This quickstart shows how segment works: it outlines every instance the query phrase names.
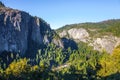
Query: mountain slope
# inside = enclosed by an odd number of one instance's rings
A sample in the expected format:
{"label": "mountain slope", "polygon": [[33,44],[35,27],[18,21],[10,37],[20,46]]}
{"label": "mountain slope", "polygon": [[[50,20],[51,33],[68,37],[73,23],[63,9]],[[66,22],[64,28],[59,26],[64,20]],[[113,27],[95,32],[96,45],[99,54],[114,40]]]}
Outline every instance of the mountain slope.
{"label": "mountain slope", "polygon": [[67,25],[61,28],[60,28],[57,30],[56,31],[62,39],[63,38],[71,39],[78,43],[80,42],[84,42],[88,44],[90,46],[94,46],[92,47],[96,50],[100,50],[99,51],[105,50],[109,53],[112,53],[113,49],[120,44],[120,19],[116,19],[112,20],[109,20],[96,23],[83,23],[77,24]]}

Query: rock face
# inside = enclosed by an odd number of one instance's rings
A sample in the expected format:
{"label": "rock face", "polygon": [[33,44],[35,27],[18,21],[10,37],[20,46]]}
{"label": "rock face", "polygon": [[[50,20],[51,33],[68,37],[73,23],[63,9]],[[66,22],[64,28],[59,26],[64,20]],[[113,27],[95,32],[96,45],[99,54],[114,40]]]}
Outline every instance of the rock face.
{"label": "rock face", "polygon": [[68,33],[70,36],[72,38],[76,40],[80,40],[81,41],[86,42],[86,40],[89,36],[88,32],[84,29],[82,28],[77,29],[73,28],[74,29],[70,29],[68,32]]}
{"label": "rock face", "polygon": [[101,38],[97,38],[92,41],[94,42],[89,44],[91,47],[92,45],[94,49],[100,51],[105,50],[109,53],[112,53],[113,49],[120,44],[119,40],[120,42],[120,38],[119,38],[112,36],[104,36]]}
{"label": "rock face", "polygon": [[[22,55],[24,55],[24,54],[30,47],[31,46],[34,44],[41,45],[46,45],[51,42],[54,41],[52,42],[58,46],[63,47],[62,42],[59,38],[57,41],[55,41],[53,36],[51,35],[56,34],[53,30],[52,31],[49,24],[48,24],[43,20],[37,17],[33,17],[27,13],[22,11],[16,10],[9,8],[3,7],[1,8],[0,9],[0,52],[7,51],[14,52],[18,52]],[[33,47],[35,47],[34,45]]]}
{"label": "rock face", "polygon": [[66,31],[65,30],[59,34],[61,38],[62,37],[68,36],[69,38],[73,38],[72,39],[81,41],[86,42],[87,38],[88,40],[89,34],[85,29],[81,28],[77,29],[78,28],[71,28],[73,29],[68,29],[70,30]]}
{"label": "rock face", "polygon": [[[113,49],[117,46],[120,45],[120,38],[115,36],[109,35],[104,35],[96,37],[92,37],[95,35],[97,34],[95,34],[92,36],[88,36],[91,34],[84,28],[71,28],[67,30],[63,30],[62,32],[59,32],[59,36],[62,38],[72,39],[73,40],[77,43],[82,42],[80,41],[87,43],[89,47],[90,46],[94,46],[93,47],[94,50],[103,51],[104,50],[108,52],[108,53],[112,53]],[[92,32],[94,29],[92,30],[91,28]]]}

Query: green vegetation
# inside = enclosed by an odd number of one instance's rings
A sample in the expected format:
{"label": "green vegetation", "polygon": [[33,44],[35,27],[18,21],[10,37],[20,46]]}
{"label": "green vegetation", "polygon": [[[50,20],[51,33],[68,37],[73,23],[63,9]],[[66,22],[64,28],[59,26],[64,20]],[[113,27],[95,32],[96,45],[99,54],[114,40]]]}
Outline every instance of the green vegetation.
{"label": "green vegetation", "polygon": [[104,34],[108,35],[109,33],[109,35],[112,34],[112,35],[120,37],[120,19],[112,19],[114,20],[110,20],[96,23],[85,23],[75,24],[63,26],[64,27],[57,29],[59,30],[55,30],[58,32],[62,32],[64,30],[68,30],[72,28],[83,28],[87,30],[90,34],[90,36],[94,37],[95,36],[100,36]]}
{"label": "green vegetation", "polygon": [[[29,49],[24,56],[19,53],[4,52],[0,53],[0,80],[120,80],[120,46],[116,47],[113,51],[111,55],[104,51],[100,52],[95,50],[94,51],[92,47],[88,46],[88,44],[80,42],[76,44],[77,48],[74,50],[72,43],[74,44],[74,42],[73,41],[69,39],[67,43],[71,42],[72,47],[68,47],[64,49],[59,47],[54,44],[51,43],[46,45],[38,45],[35,41],[31,40],[27,43],[30,48]],[[72,28],[84,28],[91,34],[89,35],[94,37],[98,36],[102,36],[103,34],[108,35],[113,35],[119,37],[120,37],[120,19],[116,20],[111,20],[95,23],[85,23],[77,24],[67,25],[57,30],[57,32],[61,32],[64,30],[68,30]],[[42,35],[46,35],[51,39],[60,40],[60,39],[59,35],[50,29],[49,24],[47,24],[44,20],[40,19],[41,20],[40,31]],[[2,7],[6,7],[4,5],[0,0],[0,9],[2,9]],[[30,38],[32,37],[28,36],[29,38],[27,39],[32,39]]]}
{"label": "green vegetation", "polygon": [[[59,48],[53,44],[48,44],[50,45],[46,48],[42,50],[43,49],[39,49],[34,59],[30,58],[22,58],[17,54],[18,55],[14,55],[12,52],[8,58],[7,56],[5,60],[10,60],[12,61],[11,62],[9,65],[6,63],[6,67],[2,66],[0,68],[0,80],[40,80],[110,80],[108,79],[113,80],[120,79],[120,73],[119,75],[120,69],[120,58],[120,46],[116,47],[113,52],[112,54],[109,54],[104,51],[103,52],[99,52],[92,49],[92,47],[87,46],[87,44],[80,42],[78,45],[78,50],[71,50],[71,48],[66,49],[68,50],[64,50],[61,48]],[[1,58],[0,63],[2,60]],[[11,59],[14,59],[12,60]]]}

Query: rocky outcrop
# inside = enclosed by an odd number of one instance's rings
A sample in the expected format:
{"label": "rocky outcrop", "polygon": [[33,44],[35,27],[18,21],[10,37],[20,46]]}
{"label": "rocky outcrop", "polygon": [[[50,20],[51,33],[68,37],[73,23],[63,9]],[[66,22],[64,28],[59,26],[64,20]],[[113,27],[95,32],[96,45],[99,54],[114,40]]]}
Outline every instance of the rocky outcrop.
{"label": "rocky outcrop", "polygon": [[[88,46],[93,46],[94,51],[95,50],[102,51],[104,50],[108,52],[108,53],[112,53],[113,49],[117,46],[120,45],[120,38],[115,36],[110,35],[112,34],[108,35],[103,35],[96,37],[94,37],[94,35],[97,35],[95,34],[92,36],[88,36],[91,34],[84,28],[70,28],[72,29],[64,30],[61,32],[59,32],[60,37],[63,38],[71,39],[75,41],[77,43],[79,43],[81,41],[88,44]],[[93,32],[95,30],[96,32],[96,29],[91,29]],[[71,43],[66,43],[69,44]],[[99,32],[98,34],[100,34]]]}
{"label": "rocky outcrop", "polygon": [[[46,45],[52,42],[58,46],[63,47],[62,42],[60,39],[56,41],[55,41],[53,36],[51,35],[56,34],[53,30],[52,31],[49,24],[48,24],[43,20],[37,17],[33,17],[27,13],[22,11],[16,10],[9,8],[5,7],[1,7],[3,8],[0,8],[0,52],[7,51],[14,52],[18,52],[22,55],[24,55],[24,53],[28,50],[31,46],[34,47],[41,45]],[[32,44],[38,44],[36,45],[32,46],[34,45]]]}
{"label": "rocky outcrop", "polygon": [[76,29],[78,28],[71,28],[73,29],[68,29],[70,30],[66,31],[65,30],[59,34],[60,37],[64,37],[68,36],[68,38],[71,38],[77,41],[77,40],[81,41],[86,42],[89,37],[89,33],[84,29],[82,28]]}
{"label": "rocky outcrop", "polygon": [[88,32],[84,29],[83,28],[79,28],[79,29],[74,28],[69,30],[68,31],[69,37],[75,39],[75,40],[79,40],[85,42],[87,41],[85,40],[87,40],[89,36]]}
{"label": "rocky outcrop", "polygon": [[63,37],[68,37],[69,36],[67,31],[65,30],[64,30],[58,34],[60,35],[58,36]]}
{"label": "rocky outcrop", "polygon": [[113,49],[117,46],[120,45],[119,40],[120,42],[120,38],[119,38],[112,36],[102,36],[104,37],[100,38],[93,39],[93,42],[88,44],[91,46],[93,46],[94,49],[100,51],[105,50],[109,53],[112,53]]}

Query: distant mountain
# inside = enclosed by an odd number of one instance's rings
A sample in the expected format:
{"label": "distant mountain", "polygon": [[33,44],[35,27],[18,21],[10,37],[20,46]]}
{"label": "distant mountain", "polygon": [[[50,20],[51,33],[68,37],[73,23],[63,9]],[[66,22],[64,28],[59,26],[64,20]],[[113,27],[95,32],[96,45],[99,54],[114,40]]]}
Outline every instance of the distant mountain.
{"label": "distant mountain", "polygon": [[27,52],[30,54],[27,54],[33,56],[34,54],[37,50],[38,49],[44,48],[44,46],[46,46],[50,43],[54,43],[56,45],[60,47],[64,47],[63,46],[62,42],[58,36],[57,38],[57,35],[54,30],[51,29],[49,24],[42,19],[37,17],[34,17],[23,11],[13,9],[6,7],[0,2],[0,53],[5,52],[3,51],[11,52],[15,52],[21,54],[19,55],[23,55]]}
{"label": "distant mountain", "polygon": [[[70,39],[78,43],[81,42],[87,43],[90,46],[94,46],[92,47],[96,50],[102,51],[105,50],[109,53],[111,53],[115,47],[119,45],[120,43],[120,19],[111,19],[113,20],[108,20],[100,22],[94,23],[89,23],[91,22],[86,23],[82,23],[76,24],[66,25],[56,30],[56,31],[59,35],[62,39],[63,38],[64,43],[68,43],[65,40],[66,37],[68,41],[68,38],[70,41]],[[73,46],[72,44],[71,46]]]}

